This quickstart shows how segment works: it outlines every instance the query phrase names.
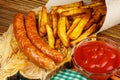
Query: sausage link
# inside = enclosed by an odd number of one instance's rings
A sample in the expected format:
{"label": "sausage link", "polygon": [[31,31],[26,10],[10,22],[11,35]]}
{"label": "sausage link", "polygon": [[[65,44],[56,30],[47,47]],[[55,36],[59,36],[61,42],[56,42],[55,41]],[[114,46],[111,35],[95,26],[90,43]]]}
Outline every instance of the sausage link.
{"label": "sausage link", "polygon": [[64,57],[62,53],[58,52],[58,51],[51,48],[42,38],[38,33],[37,31],[36,24],[35,12],[32,11],[28,12],[28,13],[26,17],[26,30],[29,38],[33,44],[35,46],[41,51],[44,53],[56,62],[62,62],[64,59]]}
{"label": "sausage link", "polygon": [[28,58],[30,60],[35,64],[39,66],[40,67],[44,68],[45,69],[51,69],[55,67],[55,64],[53,60],[49,58],[44,54],[42,53],[34,46],[32,44],[28,38],[26,34],[26,32],[24,24],[24,18],[23,14],[19,13],[17,13],[14,17],[13,28],[14,26],[14,34],[18,43],[20,48],[23,52]]}

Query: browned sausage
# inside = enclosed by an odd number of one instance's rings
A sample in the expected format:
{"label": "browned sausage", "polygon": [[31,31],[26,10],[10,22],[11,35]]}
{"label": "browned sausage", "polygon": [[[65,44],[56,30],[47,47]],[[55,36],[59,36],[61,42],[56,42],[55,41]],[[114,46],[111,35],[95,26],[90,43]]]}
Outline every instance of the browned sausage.
{"label": "browned sausage", "polygon": [[14,17],[13,28],[14,26],[14,34],[18,43],[20,48],[23,52],[28,58],[30,60],[37,65],[43,68],[47,69],[51,69],[55,67],[55,64],[53,60],[49,58],[44,54],[39,51],[35,46],[34,47],[28,38],[27,39],[26,31],[24,25],[24,17],[21,13],[17,13]]}
{"label": "browned sausage", "polygon": [[33,11],[31,11],[29,12],[28,13],[26,17],[26,30],[29,38],[33,44],[35,46],[41,51],[44,53],[56,62],[62,62],[64,59],[64,57],[62,53],[58,52],[58,51],[51,48],[42,38],[42,36],[41,38],[37,31],[36,25],[36,21],[35,14]]}

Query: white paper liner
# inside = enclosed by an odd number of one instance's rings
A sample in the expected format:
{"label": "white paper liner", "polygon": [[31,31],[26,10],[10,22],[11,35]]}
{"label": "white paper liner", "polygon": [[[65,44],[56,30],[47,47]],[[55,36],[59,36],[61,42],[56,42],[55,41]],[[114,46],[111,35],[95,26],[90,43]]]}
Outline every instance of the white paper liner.
{"label": "white paper liner", "polygon": [[116,25],[120,23],[120,0],[106,0],[107,11],[106,18],[102,27],[101,28],[99,32],[107,29]]}

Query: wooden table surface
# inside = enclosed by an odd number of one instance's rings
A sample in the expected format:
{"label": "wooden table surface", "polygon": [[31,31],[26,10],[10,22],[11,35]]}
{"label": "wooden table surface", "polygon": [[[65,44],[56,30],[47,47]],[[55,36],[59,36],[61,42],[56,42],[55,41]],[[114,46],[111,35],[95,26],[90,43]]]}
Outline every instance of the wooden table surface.
{"label": "wooden table surface", "polygon": [[[25,14],[32,9],[37,8],[37,7],[45,5],[48,0],[0,0],[0,34],[6,31],[11,23],[12,23],[13,17],[17,12],[23,12],[21,13]],[[120,25],[118,25],[111,27],[112,28],[106,30],[99,33],[98,36],[105,36],[110,37],[110,38],[115,40],[120,43]]]}
{"label": "wooden table surface", "polygon": [[40,6],[45,5],[48,0],[0,0],[0,34],[6,31],[11,23],[12,23],[13,17],[17,12],[23,12],[21,13],[25,14],[32,9],[36,8]]}

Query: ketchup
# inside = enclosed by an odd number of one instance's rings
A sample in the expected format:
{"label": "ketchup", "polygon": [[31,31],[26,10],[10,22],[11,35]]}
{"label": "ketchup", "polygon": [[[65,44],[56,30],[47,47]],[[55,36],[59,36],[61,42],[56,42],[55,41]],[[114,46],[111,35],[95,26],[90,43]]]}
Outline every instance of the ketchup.
{"label": "ketchup", "polygon": [[88,42],[83,44],[79,46],[75,49],[74,55],[73,55],[76,62],[76,63],[84,69],[88,71],[88,72],[97,73],[105,73],[113,71],[114,69],[119,67],[120,65],[120,52],[118,50],[107,43],[100,41],[95,41],[91,42]]}

